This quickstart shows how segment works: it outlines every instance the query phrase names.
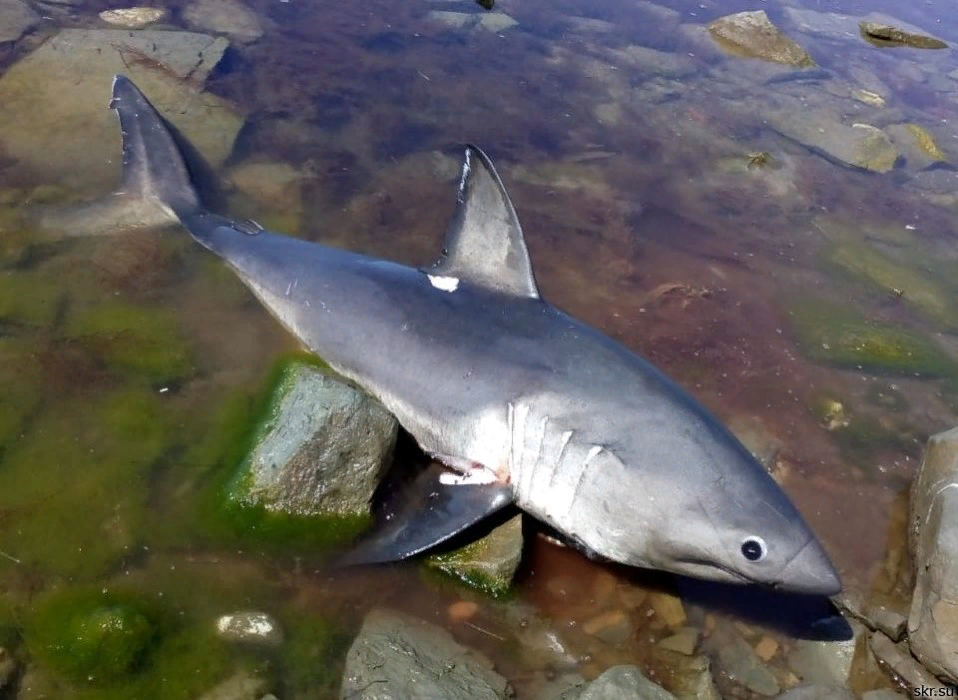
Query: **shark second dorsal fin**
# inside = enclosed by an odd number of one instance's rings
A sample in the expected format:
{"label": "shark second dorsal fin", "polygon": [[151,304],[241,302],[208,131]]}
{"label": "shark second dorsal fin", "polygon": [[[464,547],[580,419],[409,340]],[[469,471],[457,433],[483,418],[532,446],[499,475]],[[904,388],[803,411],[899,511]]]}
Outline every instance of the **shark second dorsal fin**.
{"label": "shark second dorsal fin", "polygon": [[490,159],[477,147],[470,145],[466,147],[464,164],[458,190],[456,212],[447,233],[443,255],[429,271],[431,275],[461,279],[501,292],[521,297],[535,298],[539,296],[521,227],[510,199]]}

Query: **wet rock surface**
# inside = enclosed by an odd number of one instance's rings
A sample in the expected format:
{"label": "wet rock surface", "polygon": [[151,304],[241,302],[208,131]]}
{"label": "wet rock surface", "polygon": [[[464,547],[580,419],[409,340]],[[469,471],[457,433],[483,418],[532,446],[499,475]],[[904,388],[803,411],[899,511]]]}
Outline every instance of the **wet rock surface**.
{"label": "wet rock surface", "polygon": [[[0,142],[8,154],[49,179],[85,193],[103,194],[117,183],[121,149],[115,115],[108,108],[112,77],[119,73],[127,74],[213,165],[221,163],[229,153],[243,120],[225,101],[201,90],[204,79],[219,61],[228,45],[228,40],[191,32],[65,29],[8,69],[0,79],[0,100],[8,106],[0,114]],[[82,132],[85,138],[77,139],[76,132]],[[146,66],[162,66],[160,71]]]}
{"label": "wet rock surface", "polygon": [[909,31],[891,25],[873,21],[863,20],[859,25],[860,32],[865,40],[880,47],[885,46],[906,46],[923,49],[940,49],[947,48],[947,44],[939,39],[922,34]]}
{"label": "wet rock surface", "polygon": [[958,682],[958,428],[930,437],[918,475],[911,488],[909,538],[914,564],[915,586],[908,621],[908,637],[911,650],[931,670],[952,682]]}
{"label": "wet rock surface", "polygon": [[794,66],[809,66],[815,63],[805,50],[796,42],[788,37],[777,27],[773,24],[763,10],[737,13],[718,19],[708,25],[709,31],[718,44],[727,50],[743,57],[749,57]]}
{"label": "wet rock surface", "polygon": [[919,663],[911,653],[907,644],[903,642],[896,644],[883,634],[879,632],[875,632],[870,635],[868,640],[870,649],[880,664],[896,677],[910,689],[921,688],[928,688],[932,692],[940,693],[944,696],[946,686],[941,683],[936,677]]}
{"label": "wet rock surface", "polygon": [[166,10],[162,8],[140,7],[122,8],[110,10],[105,10],[99,13],[99,18],[108,24],[129,29],[140,29],[164,19],[168,14]]}
{"label": "wet rock surface", "polygon": [[583,689],[575,688],[568,691],[559,696],[559,700],[675,700],[675,696],[646,678],[638,667],[630,665],[620,665],[608,669]]}
{"label": "wet rock surface", "polygon": [[475,587],[495,595],[502,595],[508,591],[521,560],[523,547],[522,526],[522,515],[516,515],[512,519],[496,528],[486,536],[452,552],[430,556],[426,561],[426,565],[463,581]]}
{"label": "wet rock surface", "polygon": [[491,662],[483,654],[459,645],[447,631],[426,622],[404,614],[384,609],[373,609],[367,616],[347,655],[340,697],[344,700],[390,700],[398,697],[413,700],[432,700],[437,697],[452,700],[501,700],[511,695],[507,681],[493,669]]}
{"label": "wet rock surface", "polygon": [[368,395],[344,384],[310,365],[296,362],[287,367],[274,393],[268,419],[261,431],[249,456],[240,469],[239,488],[234,497],[245,502],[263,505],[269,509],[300,515],[323,514],[365,514],[369,512],[370,500],[388,465],[396,441],[398,425],[394,417]]}

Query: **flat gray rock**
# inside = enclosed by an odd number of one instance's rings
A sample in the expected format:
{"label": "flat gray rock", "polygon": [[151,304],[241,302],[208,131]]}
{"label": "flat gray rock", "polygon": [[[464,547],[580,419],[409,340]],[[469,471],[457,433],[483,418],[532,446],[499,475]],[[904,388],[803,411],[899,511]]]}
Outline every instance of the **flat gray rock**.
{"label": "flat gray rock", "polygon": [[257,437],[251,453],[240,469],[244,493],[236,495],[245,502],[260,504],[271,510],[298,515],[335,514],[347,515],[368,513],[370,500],[388,466],[398,433],[398,422],[384,407],[366,394],[343,383],[304,363],[294,363],[288,367],[272,398],[271,415]]}
{"label": "flat gray rock", "polygon": [[915,569],[915,585],[908,621],[908,637],[912,653],[935,674],[953,683],[958,683],[958,428],[931,436],[922,463],[911,489],[909,542]]}
{"label": "flat gray rock", "polygon": [[121,144],[115,115],[108,107],[113,76],[121,72],[134,80],[161,113],[168,117],[214,166],[224,161],[244,120],[227,102],[202,90],[203,81],[219,61],[228,45],[228,40],[190,32],[68,29],[62,31],[9,68],[0,79],[0,145],[8,156],[50,181],[89,195],[104,195],[120,181]]}
{"label": "flat gray rock", "polygon": [[0,0],[0,43],[14,41],[18,39],[39,21],[39,16],[26,4],[20,0]]}
{"label": "flat gray rock", "polygon": [[512,694],[507,680],[493,670],[492,663],[480,652],[461,646],[446,630],[409,615],[384,609],[375,609],[368,613],[358,634],[347,653],[340,699],[346,700],[502,700]]}
{"label": "flat gray rock", "polygon": [[494,595],[500,595],[508,591],[515,573],[521,561],[523,547],[522,524],[522,515],[516,515],[484,537],[461,548],[448,553],[429,556],[425,561],[428,566],[442,571],[471,585]]}

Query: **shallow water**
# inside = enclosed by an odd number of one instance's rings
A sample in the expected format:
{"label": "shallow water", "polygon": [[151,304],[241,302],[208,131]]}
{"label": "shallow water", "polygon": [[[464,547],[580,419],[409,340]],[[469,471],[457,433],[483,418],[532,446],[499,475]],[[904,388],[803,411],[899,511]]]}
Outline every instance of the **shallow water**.
{"label": "shallow water", "polygon": [[[878,49],[856,35],[830,38],[799,29],[786,11],[789,7],[859,16],[879,10],[952,43],[958,40],[958,9],[948,2],[766,2],[761,7],[824,69],[806,80],[793,69],[724,54],[701,26],[751,3],[662,0],[674,15],[619,1],[500,0],[495,7],[519,23],[494,32],[475,24],[485,11],[466,0],[341,3],[261,0],[249,3],[264,27],[260,39],[234,43],[204,84],[245,119],[221,171],[238,185],[229,205],[294,235],[413,264],[432,262],[452,211],[462,142],[477,143],[494,158],[520,216],[543,296],[650,358],[723,418],[773,449],[772,468],[832,554],[848,586],[868,591],[881,578],[887,551],[902,552],[894,516],[928,435],[955,425],[958,367],[955,219],[958,149],[958,63],[952,50]],[[203,529],[203,498],[229,460],[230,410],[242,414],[278,356],[296,344],[219,264],[178,230],[59,240],[18,224],[20,207],[105,194],[95,174],[55,175],[56,151],[30,161],[8,143],[0,154],[0,271],[0,377],[9,388],[0,407],[0,589],[14,609],[55,584],[132,584],[164,595],[196,621],[237,607],[275,610],[280,617],[323,616],[353,632],[366,609],[387,603],[445,623],[446,606],[463,595],[480,601],[479,616],[456,635],[488,652],[524,698],[542,684],[544,669],[514,656],[502,644],[505,607],[529,604],[566,631],[615,604],[591,591],[612,575],[619,590],[663,585],[659,577],[626,576],[534,538],[512,603],[500,604],[426,577],[413,564],[333,576],[312,562],[312,555],[227,542]],[[926,171],[907,159],[885,174],[847,167],[782,135],[773,116],[801,107],[820,111],[837,123],[916,124],[930,131],[947,161]],[[830,301],[843,311],[908,330],[946,358],[937,370],[884,371],[852,360],[840,368],[801,338],[792,316],[810,298]],[[62,27],[100,27],[104,2],[43,6],[43,21],[0,55],[8,72]],[[598,650],[582,639],[587,677],[616,662],[634,661],[667,680],[668,672],[649,650],[662,633],[651,615],[627,642]],[[236,175],[252,162],[284,163],[296,170],[290,184],[260,185]],[[66,113],[58,128],[82,145],[85,124]],[[465,27],[451,27],[429,13],[439,10],[472,14]],[[185,28],[187,3],[171,2],[166,27]],[[115,154],[92,156],[115,181],[120,177]],[[884,106],[871,106],[851,95],[861,89],[882,95]],[[842,415],[822,416],[822,401],[841,403]],[[825,323],[829,309],[815,306],[809,314]],[[555,594],[570,580],[580,592]]]}

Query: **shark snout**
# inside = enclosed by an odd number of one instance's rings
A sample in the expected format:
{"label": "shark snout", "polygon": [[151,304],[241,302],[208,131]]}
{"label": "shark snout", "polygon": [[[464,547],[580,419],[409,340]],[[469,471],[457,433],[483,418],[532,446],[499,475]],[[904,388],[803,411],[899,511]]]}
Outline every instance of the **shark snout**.
{"label": "shark snout", "polygon": [[811,539],[805,545],[796,555],[782,570],[776,587],[790,592],[828,596],[838,594],[842,589],[842,584],[839,576],[824,550],[816,540]]}

